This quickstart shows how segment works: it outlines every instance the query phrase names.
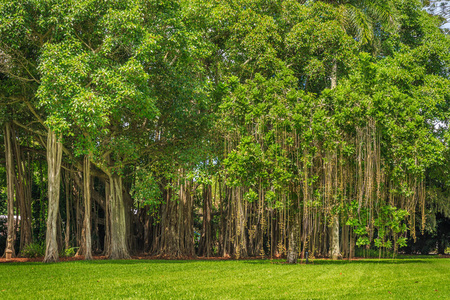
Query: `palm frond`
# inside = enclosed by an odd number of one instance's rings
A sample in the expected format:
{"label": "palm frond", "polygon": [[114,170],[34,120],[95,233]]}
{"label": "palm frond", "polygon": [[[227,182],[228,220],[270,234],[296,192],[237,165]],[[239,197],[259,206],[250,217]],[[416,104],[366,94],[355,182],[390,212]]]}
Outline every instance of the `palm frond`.
{"label": "palm frond", "polygon": [[391,1],[384,1],[364,0],[362,1],[357,1],[367,12],[367,13],[373,20],[378,22],[382,25],[388,29],[395,28],[395,19],[393,13],[395,9],[392,5]]}
{"label": "palm frond", "polygon": [[355,33],[356,38],[362,43],[365,44],[372,42],[373,38],[374,38],[372,17],[371,19],[363,10],[349,3],[345,5],[345,15],[344,13],[345,20],[345,24],[347,24],[346,30],[350,33]]}

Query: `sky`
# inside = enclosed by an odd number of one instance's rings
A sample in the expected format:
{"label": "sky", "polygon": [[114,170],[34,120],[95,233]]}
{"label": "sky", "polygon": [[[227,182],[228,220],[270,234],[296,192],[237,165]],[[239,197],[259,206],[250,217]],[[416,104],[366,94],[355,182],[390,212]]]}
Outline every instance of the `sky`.
{"label": "sky", "polygon": [[440,15],[444,17],[447,21],[440,27],[445,30],[449,33],[450,31],[450,1],[430,1],[430,5],[427,7],[425,7],[425,10],[429,13],[435,15]]}

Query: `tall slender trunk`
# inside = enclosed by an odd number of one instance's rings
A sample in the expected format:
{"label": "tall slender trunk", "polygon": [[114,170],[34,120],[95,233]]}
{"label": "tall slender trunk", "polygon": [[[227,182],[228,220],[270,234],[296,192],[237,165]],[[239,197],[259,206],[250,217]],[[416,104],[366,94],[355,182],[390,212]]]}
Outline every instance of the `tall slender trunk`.
{"label": "tall slender trunk", "polygon": [[62,232],[62,219],[60,211],[58,212],[57,225],[57,238],[58,250],[64,249],[64,244]]}
{"label": "tall slender trunk", "polygon": [[111,253],[111,205],[110,190],[110,186],[111,186],[108,180],[106,180],[105,183],[105,230],[104,245],[104,249],[103,253],[104,255],[109,257]]}
{"label": "tall slender trunk", "polygon": [[150,250],[150,229],[151,231],[150,225],[151,227],[149,212],[149,208],[147,207],[145,207],[144,220],[144,236],[143,234],[144,242],[144,253],[148,253]]}
{"label": "tall slender trunk", "polygon": [[127,227],[126,214],[125,205],[123,197],[122,184],[122,179],[119,175],[115,174],[109,174],[110,186],[110,199],[111,207],[110,216],[111,224],[110,222],[111,230],[110,250],[109,259],[126,259],[130,258],[129,251],[127,245]]}
{"label": "tall slender trunk", "polygon": [[298,229],[299,225],[297,220],[292,220],[291,224],[289,240],[289,247],[287,257],[287,263],[289,264],[293,264],[297,263],[298,255]]}
{"label": "tall slender trunk", "polygon": [[337,85],[337,61],[335,60],[333,60],[333,62],[331,74],[330,78],[331,82],[331,89],[334,89]]}
{"label": "tall slender trunk", "polygon": [[203,215],[202,234],[201,238],[200,243],[199,255],[202,255],[208,257],[212,256],[212,243],[211,220],[211,186],[204,183],[203,190]]}
{"label": "tall slender trunk", "polygon": [[340,250],[339,231],[339,214],[336,214],[333,218],[332,231],[331,236],[332,234],[332,244],[331,248],[332,254],[332,258],[333,260],[337,260],[341,258]]}
{"label": "tall slender trunk", "polygon": [[236,188],[236,214],[237,218],[236,235],[235,244],[236,258],[247,257],[248,253],[247,252],[247,248],[245,228],[245,223],[247,216],[243,206],[243,202],[242,195],[243,191],[242,188]]}
{"label": "tall slender trunk", "polygon": [[[76,245],[80,248],[76,254],[81,253],[80,250],[83,246],[85,242],[82,242],[82,230],[81,221],[82,217],[81,204],[81,199],[80,192],[78,188],[76,188],[75,191],[76,210],[75,215],[76,238]],[[79,176],[76,173],[74,177],[75,179],[75,176]]]}
{"label": "tall slender trunk", "polygon": [[47,144],[48,179],[48,200],[49,198],[46,238],[46,250],[44,262],[56,262],[59,258],[57,238],[57,225],[59,210],[60,183],[61,175],[62,145],[58,139],[55,132],[50,129],[48,133]]}
{"label": "tall slender trunk", "polygon": [[27,174],[25,170],[25,162],[23,159],[21,151],[20,146],[15,133],[14,128],[11,128],[12,138],[12,143],[14,146],[15,158],[17,167],[16,188],[16,199],[20,214],[20,249],[22,250],[28,245],[32,243],[31,214],[31,187],[30,176],[26,176]]}
{"label": "tall slender trunk", "polygon": [[[332,252],[332,259],[335,260],[339,259],[341,256],[340,251],[339,230],[339,215],[337,214],[333,217],[332,230],[332,246],[331,244]],[[334,89],[337,85],[337,63],[335,59],[333,62],[331,77],[331,89]]]}
{"label": "tall slender trunk", "polygon": [[88,155],[84,157],[83,172],[83,182],[85,211],[84,218],[84,239],[83,239],[85,243],[84,248],[85,252],[84,255],[86,260],[92,260],[92,253],[91,230],[91,188],[90,181],[91,183],[90,168],[91,168],[90,163],[90,159]]}
{"label": "tall slender trunk", "polygon": [[66,207],[66,221],[65,240],[65,249],[71,248],[70,247],[70,196],[69,198],[70,193],[69,188],[70,190],[70,182],[69,173],[67,170],[65,173],[65,187]]}
{"label": "tall slender trunk", "polygon": [[10,123],[6,123],[5,128],[4,140],[5,142],[6,169],[7,177],[7,217],[8,215],[7,224],[7,237],[6,250],[12,251],[12,256],[15,257],[14,240],[15,242],[14,221],[14,181],[15,175],[14,169],[12,148],[11,141],[11,130]]}

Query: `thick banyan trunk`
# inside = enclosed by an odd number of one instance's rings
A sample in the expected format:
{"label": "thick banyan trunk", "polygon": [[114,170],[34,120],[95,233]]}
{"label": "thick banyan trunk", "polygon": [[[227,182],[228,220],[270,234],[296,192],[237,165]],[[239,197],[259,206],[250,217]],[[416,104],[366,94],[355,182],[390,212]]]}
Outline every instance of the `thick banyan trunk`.
{"label": "thick banyan trunk", "polygon": [[243,257],[247,257],[248,253],[247,252],[247,246],[245,230],[246,230],[245,225],[245,221],[247,217],[243,207],[243,203],[242,190],[241,188],[236,188],[236,214],[237,218],[236,223],[236,228],[235,251],[235,255],[237,259]]}
{"label": "thick banyan trunk", "polygon": [[162,221],[162,228],[161,245],[160,254],[165,256],[172,257],[178,257],[182,256],[180,249],[179,237],[177,233],[176,227],[177,215],[176,216],[177,209],[177,205],[176,201],[172,196],[172,189],[168,189],[166,193],[166,200],[164,215],[165,216]]}
{"label": "thick banyan trunk", "polygon": [[298,230],[299,226],[297,221],[296,220],[292,220],[291,225],[289,237],[289,245],[287,257],[287,263],[290,264],[295,264],[297,263],[298,255]]}
{"label": "thick banyan trunk", "polygon": [[14,154],[16,161],[17,168],[16,189],[16,199],[20,214],[20,249],[22,250],[28,245],[32,243],[31,209],[31,176],[27,176],[27,174],[25,166],[25,162],[22,158],[22,153],[13,128],[11,128],[12,140],[11,140],[14,147]]}
{"label": "thick banyan trunk", "polygon": [[129,251],[127,245],[127,225],[126,210],[123,196],[122,183],[122,178],[116,174],[112,174],[109,176],[110,186],[110,247],[109,259],[126,259],[130,258]]}
{"label": "thick banyan trunk", "polygon": [[337,260],[341,258],[340,249],[339,230],[339,214],[337,214],[333,216],[332,230],[331,234],[332,238],[331,252],[332,258],[333,260]]}
{"label": "thick banyan trunk", "polygon": [[91,188],[90,184],[91,180],[90,171],[91,166],[90,165],[90,160],[89,156],[85,156],[83,166],[83,186],[84,194],[83,192],[85,209],[84,220],[83,227],[84,225],[84,236],[83,240],[85,244],[84,245],[84,251],[85,251],[84,255],[86,260],[92,260],[92,253],[91,230]]}
{"label": "thick banyan trunk", "polygon": [[47,220],[46,243],[46,250],[44,262],[56,262],[59,258],[57,238],[57,225],[59,210],[60,183],[61,175],[62,145],[58,139],[55,132],[49,129],[47,141],[47,152],[48,174],[48,215]]}
{"label": "thick banyan trunk", "polygon": [[183,256],[191,257],[195,256],[194,242],[193,237],[194,231],[193,227],[192,212],[192,198],[190,189],[192,184],[184,179],[179,181],[179,191],[178,212],[177,210],[178,218],[178,227],[177,225],[180,246],[179,244],[180,254]]}
{"label": "thick banyan trunk", "polygon": [[14,240],[15,242],[14,221],[14,181],[15,175],[14,169],[12,148],[11,141],[11,128],[9,123],[6,123],[5,130],[4,138],[5,144],[6,168],[7,180],[7,217],[8,215],[7,224],[7,236],[6,251],[12,251],[12,256],[15,257]]}

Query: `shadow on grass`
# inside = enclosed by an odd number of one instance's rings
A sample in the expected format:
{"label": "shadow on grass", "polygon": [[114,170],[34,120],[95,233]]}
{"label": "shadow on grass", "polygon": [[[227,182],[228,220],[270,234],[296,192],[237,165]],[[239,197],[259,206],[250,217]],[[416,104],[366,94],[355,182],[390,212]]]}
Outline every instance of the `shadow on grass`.
{"label": "shadow on grass", "polygon": [[[285,259],[277,259],[273,260],[267,259],[219,260],[212,259],[187,260],[153,259],[140,259],[118,260],[101,259],[103,260],[90,260],[62,261],[57,263],[27,262],[21,262],[1,263],[0,266],[4,267],[11,266],[34,266],[32,265],[47,266],[69,264],[101,265],[131,265],[154,264],[191,264],[200,263],[204,264],[215,263],[240,263],[258,265],[287,265]],[[340,260],[336,261],[325,259],[316,259],[310,260],[308,264],[303,261],[299,261],[296,265],[312,265],[336,265],[359,264],[374,264],[385,265],[408,264],[431,264],[434,258],[409,258],[389,259],[385,258],[380,260],[374,259]]]}
{"label": "shadow on grass", "polygon": [[[378,264],[382,265],[409,264],[429,264],[433,262],[429,259],[380,259],[382,260],[374,259],[366,259],[347,261],[349,260],[339,260],[337,261],[321,259],[319,260],[310,260],[308,264],[303,261],[296,264],[299,265],[331,265],[337,265],[360,264]],[[265,264],[284,265],[288,265],[285,260],[272,260],[274,261],[266,260],[255,260],[253,261],[244,261],[244,263],[249,264]]]}
{"label": "shadow on grass", "polygon": [[31,266],[35,265],[42,266],[49,266],[69,264],[73,264],[96,265],[127,265],[148,264],[165,264],[163,263],[172,264],[183,264],[185,263],[196,262],[192,260],[191,261],[187,260],[185,261],[179,260],[144,260],[146,259],[138,260],[133,259],[129,260],[111,260],[105,259],[103,260],[84,260],[66,261],[62,261],[54,263],[32,262],[16,262],[4,263],[0,264],[1,267],[12,266]]}
{"label": "shadow on grass", "polygon": [[424,263],[427,264],[432,263],[431,260],[423,259],[379,259],[381,260],[375,259],[363,259],[359,260],[355,260],[351,261],[345,260],[338,261],[328,260],[313,260],[312,264],[317,265],[324,265],[345,264],[415,264],[419,263],[420,264]]}

